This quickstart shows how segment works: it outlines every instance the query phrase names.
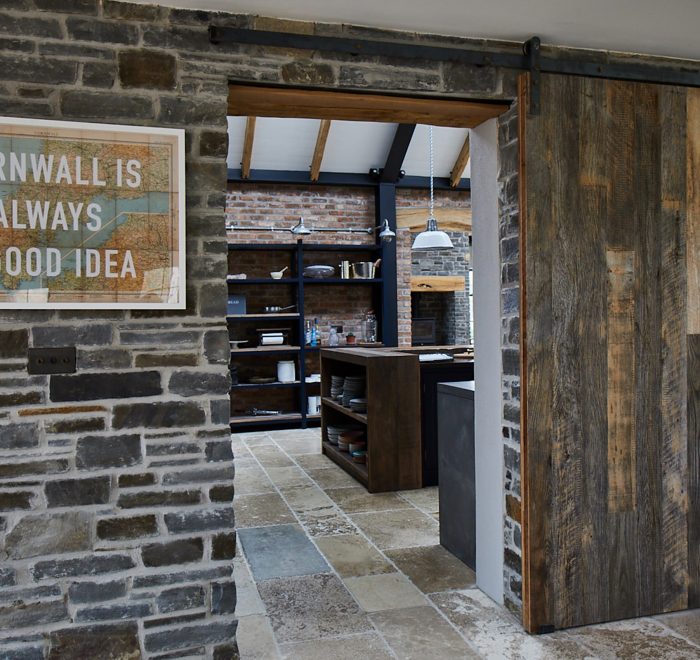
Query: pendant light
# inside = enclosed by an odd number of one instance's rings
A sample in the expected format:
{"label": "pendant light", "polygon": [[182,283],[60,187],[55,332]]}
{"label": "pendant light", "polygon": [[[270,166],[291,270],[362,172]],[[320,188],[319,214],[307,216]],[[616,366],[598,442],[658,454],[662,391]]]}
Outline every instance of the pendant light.
{"label": "pendant light", "polygon": [[426,230],[418,234],[415,239],[412,246],[412,250],[417,251],[424,251],[440,249],[451,249],[454,247],[448,234],[438,229],[437,222],[434,216],[434,191],[433,180],[434,176],[433,157],[433,128],[431,124],[429,127],[429,170],[430,192],[430,202],[429,215],[427,222]]}

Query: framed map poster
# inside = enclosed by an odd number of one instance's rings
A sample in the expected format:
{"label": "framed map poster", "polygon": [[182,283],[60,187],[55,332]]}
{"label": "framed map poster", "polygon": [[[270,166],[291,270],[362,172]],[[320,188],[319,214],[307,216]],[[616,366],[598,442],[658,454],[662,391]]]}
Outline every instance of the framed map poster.
{"label": "framed map poster", "polygon": [[179,309],[185,308],[185,235],[184,130],[174,129],[7,118],[0,117],[0,308]]}

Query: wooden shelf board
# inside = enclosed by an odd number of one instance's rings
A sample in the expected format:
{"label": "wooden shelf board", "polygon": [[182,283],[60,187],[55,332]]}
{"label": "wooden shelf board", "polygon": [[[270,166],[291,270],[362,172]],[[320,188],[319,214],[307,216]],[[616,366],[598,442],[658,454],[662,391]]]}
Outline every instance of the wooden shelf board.
{"label": "wooden shelf board", "polygon": [[290,388],[298,387],[300,384],[300,380],[288,383],[277,382],[269,383],[240,383],[231,387],[231,391],[236,390],[261,389]]}
{"label": "wooden shelf board", "polygon": [[300,279],[288,277],[279,279],[269,278],[252,278],[227,280],[227,284],[232,285],[250,285],[265,284],[263,285],[272,284],[298,284],[299,280]]}
{"label": "wooden shelf board", "polygon": [[300,413],[289,413],[291,414],[269,415],[265,415],[235,416],[230,418],[230,425],[259,424],[278,423],[282,423],[290,421],[300,421],[302,417]]}
{"label": "wooden shelf board", "polygon": [[284,244],[266,244],[260,243],[252,244],[228,243],[228,249],[232,251],[294,251],[298,248],[296,243]]}
{"label": "wooden shelf board", "polygon": [[323,252],[327,251],[340,252],[373,252],[381,250],[383,246],[376,244],[359,245],[357,244],[346,245],[314,244],[307,244],[305,243],[303,248],[304,252]]}
{"label": "wooden shelf board", "polygon": [[313,284],[373,284],[381,283],[383,279],[379,278],[307,278],[303,278],[304,285]]}
{"label": "wooden shelf board", "polygon": [[260,320],[279,320],[298,319],[301,315],[297,313],[266,314],[262,313],[260,314],[229,315],[228,314],[227,320],[259,321]]}
{"label": "wooden shelf board", "polygon": [[300,351],[300,347],[295,346],[276,345],[278,346],[262,346],[251,348],[240,348],[231,350],[231,355],[252,354],[263,353],[267,354],[276,353],[295,353]]}
{"label": "wooden shelf board", "polygon": [[367,415],[357,413],[337,403],[328,397],[322,397],[322,404],[332,409],[340,412],[351,418],[364,424],[367,424]]}
{"label": "wooden shelf board", "polygon": [[359,481],[366,487],[368,484],[369,479],[367,465],[354,462],[348,453],[341,451],[334,445],[326,441],[322,442],[323,453],[340,466]]}

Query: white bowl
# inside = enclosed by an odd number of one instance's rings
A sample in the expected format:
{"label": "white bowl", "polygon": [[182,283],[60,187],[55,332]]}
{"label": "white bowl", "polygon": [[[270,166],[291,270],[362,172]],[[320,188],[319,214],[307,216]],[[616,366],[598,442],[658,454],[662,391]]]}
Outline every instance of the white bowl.
{"label": "white bowl", "polygon": [[284,271],[278,271],[274,272],[270,272],[270,275],[272,279],[281,279]]}

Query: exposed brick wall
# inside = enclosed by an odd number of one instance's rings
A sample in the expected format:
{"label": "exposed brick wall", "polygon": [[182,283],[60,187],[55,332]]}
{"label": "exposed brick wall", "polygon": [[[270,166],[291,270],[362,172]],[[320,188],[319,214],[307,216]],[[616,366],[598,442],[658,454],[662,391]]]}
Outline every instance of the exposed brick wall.
{"label": "exposed brick wall", "polygon": [[[226,203],[226,224],[242,227],[273,227],[277,229],[289,229],[303,216],[308,227],[365,229],[375,226],[374,191],[368,188],[317,186],[311,187],[265,184],[236,184],[229,187]],[[453,232],[452,236],[457,247],[455,251],[430,253],[419,260],[410,250],[413,237],[406,229],[398,231],[397,246],[397,297],[400,346],[411,346],[411,302],[410,279],[412,274],[421,274],[421,262],[430,274],[465,274],[468,263],[468,238],[465,233]],[[348,286],[341,296],[316,295],[307,288],[307,316],[318,316],[324,342],[330,322],[340,325],[359,336],[361,317],[373,306],[369,289]],[[466,291],[455,294],[434,294],[430,297],[450,297],[454,303],[445,313],[445,321],[452,330],[446,343],[468,342],[468,300]],[[285,257],[236,253],[228,259],[231,272],[246,272],[248,276],[267,276],[270,270],[280,268]],[[240,230],[229,232],[229,240],[236,243],[296,243],[297,237],[288,232]],[[338,244],[374,244],[374,235],[359,233],[319,233],[308,236],[305,241]],[[462,191],[437,191],[436,207],[469,208],[469,194]],[[426,190],[398,189],[397,194],[397,207],[426,207],[428,202]],[[272,294],[257,287],[255,296],[264,295],[267,302],[257,304],[282,304],[277,300],[267,300]],[[358,255],[341,255],[351,261],[358,260]]]}
{"label": "exposed brick wall", "polygon": [[[244,227],[257,226],[270,226],[279,229],[289,229],[303,216],[306,226],[339,229],[366,229],[374,226],[374,193],[372,188],[329,186],[308,187],[264,184],[230,184],[226,201],[226,222],[230,224]],[[296,243],[298,237],[289,232],[239,231],[229,233],[229,241],[245,243]],[[353,233],[326,233],[312,234],[306,238],[306,242],[342,244],[375,244],[375,234]]]}
{"label": "exposed brick wall", "polygon": [[506,605],[518,614],[522,609],[522,535],[520,515],[521,494],[520,453],[520,374],[519,239],[518,156],[518,111],[516,102],[510,110],[499,118],[498,126],[499,134],[499,217],[501,280],[503,425],[503,442],[505,477],[504,490],[505,504],[504,537],[504,596]]}

